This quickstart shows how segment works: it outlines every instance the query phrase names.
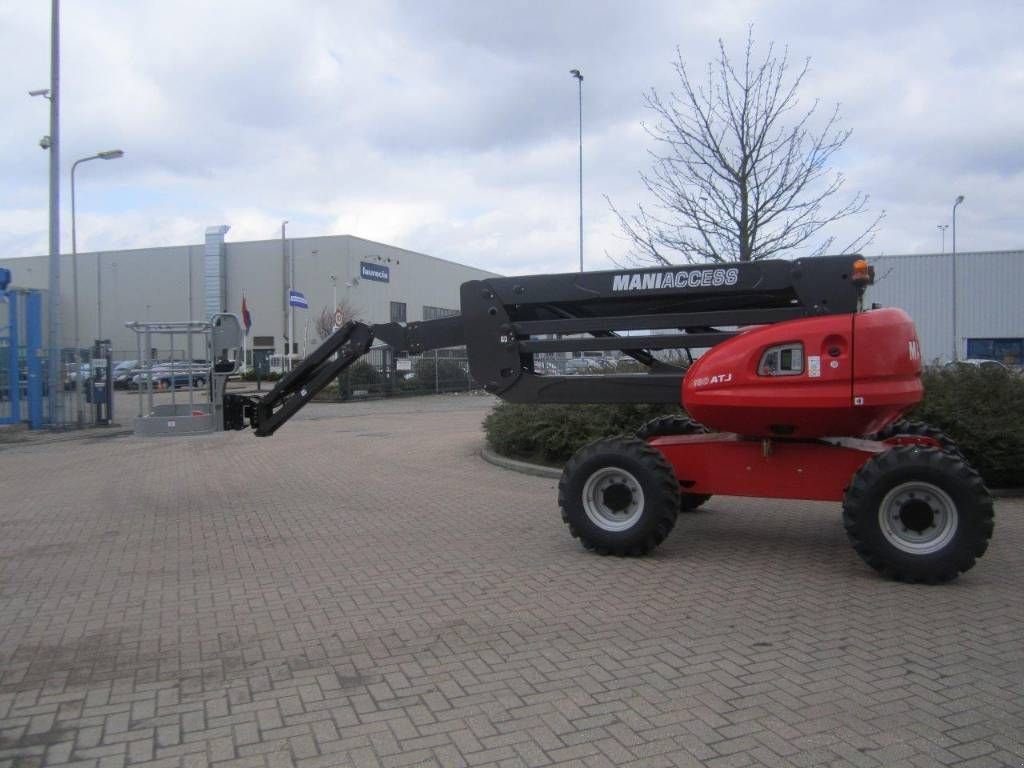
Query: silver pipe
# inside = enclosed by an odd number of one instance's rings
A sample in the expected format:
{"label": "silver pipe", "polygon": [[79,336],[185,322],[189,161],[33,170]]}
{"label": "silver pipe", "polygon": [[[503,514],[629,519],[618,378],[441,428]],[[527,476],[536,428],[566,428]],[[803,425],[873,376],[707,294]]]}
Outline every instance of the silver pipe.
{"label": "silver pipe", "polygon": [[48,288],[49,293],[48,324],[49,397],[51,429],[63,424],[63,403],[61,381],[62,361],[60,351],[61,310],[60,261],[60,217],[59,182],[60,162],[59,111],[60,35],[59,31],[60,9],[60,0],[51,0],[51,81],[49,97],[50,102],[49,191],[49,255]]}

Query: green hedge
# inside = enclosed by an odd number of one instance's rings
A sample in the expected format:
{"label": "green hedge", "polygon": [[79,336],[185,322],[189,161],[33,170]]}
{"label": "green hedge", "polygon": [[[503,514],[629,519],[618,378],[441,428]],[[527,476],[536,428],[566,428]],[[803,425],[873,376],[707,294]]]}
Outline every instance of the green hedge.
{"label": "green hedge", "polygon": [[[983,369],[962,365],[949,368],[927,369],[923,378],[926,395],[924,401],[907,416],[942,428],[955,440],[966,457],[992,487],[1024,487],[1024,377],[1013,371]],[[528,405],[501,403],[485,418],[484,427],[490,445],[498,454],[554,465],[561,465],[580,447],[599,437],[632,432],[648,420],[662,414],[682,412],[679,408],[663,406],[607,405]]]}
{"label": "green hedge", "polygon": [[276,372],[270,372],[258,375],[255,369],[250,369],[241,375],[241,380],[250,382],[255,381],[258,379],[264,381],[276,381],[281,378],[281,374]]}
{"label": "green hedge", "polygon": [[603,436],[632,432],[647,421],[660,415],[682,412],[678,407],[655,405],[528,405],[500,402],[485,419],[484,428],[490,445],[498,454],[549,464],[562,464],[581,446]]}
{"label": "green hedge", "polygon": [[923,376],[926,394],[925,400],[910,413],[909,417],[940,427],[954,439],[963,453],[992,487],[1024,487],[1024,376],[1012,370],[983,368],[967,365],[949,367],[928,369]]}
{"label": "green hedge", "polygon": [[447,358],[437,358],[436,363],[436,377],[435,373],[435,360],[431,357],[423,356],[416,361],[413,370],[414,376],[407,380],[408,387],[428,391],[434,391],[435,387],[440,391],[465,391],[470,385],[466,370],[460,362]]}

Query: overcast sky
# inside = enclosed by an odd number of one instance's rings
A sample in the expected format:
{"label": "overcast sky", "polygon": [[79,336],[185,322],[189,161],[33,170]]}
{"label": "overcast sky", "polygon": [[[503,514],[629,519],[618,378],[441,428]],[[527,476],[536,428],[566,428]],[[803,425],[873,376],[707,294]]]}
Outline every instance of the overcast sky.
{"label": "overcast sky", "polygon": [[[230,224],[229,242],[277,237],[284,218],[291,236],[352,234],[506,273],[570,271],[578,261],[577,86],[568,69],[584,71],[584,258],[588,268],[607,268],[627,250],[603,196],[626,208],[646,199],[637,172],[649,166],[643,92],[672,89],[675,46],[689,65],[700,70],[715,53],[717,37],[739,52],[750,23],[759,44],[788,45],[793,59],[812,58],[802,102],[839,103],[852,137],[834,165],[847,176],[847,190],[869,193],[871,210],[888,212],[870,253],[936,252],[956,194],[967,197],[958,212],[958,250],[1024,248],[1024,3],[1018,2],[615,2],[392,2],[65,0],[62,21],[62,181],[65,195],[62,240],[70,251],[68,173],[72,160],[114,147],[125,149],[124,159],[82,165],[77,174],[80,251],[201,242],[206,225]],[[49,2],[0,0],[0,55],[4,116],[0,127],[0,257],[47,252],[47,155],[37,143],[48,130],[48,101],[27,97],[27,90],[49,86]]]}

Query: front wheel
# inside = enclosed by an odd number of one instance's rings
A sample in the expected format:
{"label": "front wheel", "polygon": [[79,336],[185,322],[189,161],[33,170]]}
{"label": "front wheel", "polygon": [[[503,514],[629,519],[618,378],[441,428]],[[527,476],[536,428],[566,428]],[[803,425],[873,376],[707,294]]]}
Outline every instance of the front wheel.
{"label": "front wheel", "polygon": [[660,544],[674,527],[680,502],[678,482],[671,467],[661,454],[641,440],[622,436],[598,440],[580,449],[565,466],[559,485],[559,502],[563,518],[573,536],[579,538],[584,547],[605,554],[642,556]]}
{"label": "front wheel", "polygon": [[844,526],[853,546],[862,559],[882,574],[901,581],[933,583],[946,582],[969,570],[986,550],[994,527],[992,500],[978,473],[959,456],[934,448],[908,446],[893,448],[877,455],[862,466],[854,476],[844,498],[843,509]]}

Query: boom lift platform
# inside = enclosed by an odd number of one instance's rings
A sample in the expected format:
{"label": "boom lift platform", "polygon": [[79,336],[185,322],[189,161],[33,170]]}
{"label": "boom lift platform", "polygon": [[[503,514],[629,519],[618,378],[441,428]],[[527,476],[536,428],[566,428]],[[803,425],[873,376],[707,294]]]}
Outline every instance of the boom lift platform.
{"label": "boom lift platform", "polygon": [[[646,424],[636,435],[605,438],[582,448],[566,465],[558,488],[563,521],[586,548],[605,554],[642,555],[661,543],[673,528],[678,512],[696,508],[714,494],[842,501],[845,528],[858,554],[875,569],[896,579],[934,583],[955,578],[984,553],[993,530],[992,500],[982,481],[949,438],[934,428],[899,418],[922,398],[920,345],[911,319],[899,309],[862,309],[863,291],[873,280],[873,268],[856,256],[496,278],[463,283],[460,316],[405,324],[346,323],[265,395],[225,394],[225,429],[252,427],[257,436],[269,436],[379,340],[410,354],[465,344],[473,378],[492,394],[519,403],[681,403],[690,417],[664,417]],[[618,350],[646,366],[648,373],[570,376],[542,374],[533,360],[538,353]],[[708,349],[687,368],[662,361],[656,351]]]}

